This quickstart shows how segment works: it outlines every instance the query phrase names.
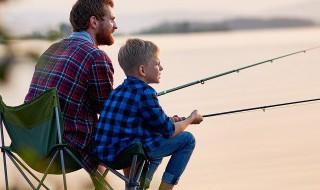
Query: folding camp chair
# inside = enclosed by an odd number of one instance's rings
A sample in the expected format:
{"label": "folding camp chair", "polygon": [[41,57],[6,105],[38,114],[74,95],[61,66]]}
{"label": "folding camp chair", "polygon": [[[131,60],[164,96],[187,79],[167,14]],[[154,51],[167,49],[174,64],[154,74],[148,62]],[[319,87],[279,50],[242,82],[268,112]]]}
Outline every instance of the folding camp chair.
{"label": "folding camp chair", "polygon": [[[63,132],[58,100],[55,89],[50,89],[31,102],[15,107],[6,106],[0,97],[0,115],[1,143],[2,141],[1,150],[3,154],[4,169],[5,177],[6,189],[9,189],[8,184],[8,179],[6,163],[6,156],[10,159],[29,184],[32,189],[40,189],[41,186],[48,190],[48,187],[43,184],[48,174],[63,174],[64,189],[67,189],[65,174],[82,168],[82,164],[76,157],[67,145],[63,144],[62,137]],[[11,146],[5,146],[4,142],[3,129],[3,123],[11,140]],[[40,181],[31,171],[16,155],[17,155],[30,167],[36,171],[44,174]],[[39,184],[34,185],[28,177],[26,173],[32,176]],[[56,159],[59,155],[60,159]],[[66,163],[68,167],[64,167]]]}
{"label": "folding camp chair", "polygon": [[[28,183],[32,189],[49,188],[43,183],[48,174],[63,174],[63,179],[64,189],[67,189],[66,177],[66,173],[72,172],[84,168],[82,162],[77,158],[77,154],[66,144],[62,140],[63,131],[62,128],[63,125],[56,88],[48,90],[32,101],[16,107],[12,107],[5,105],[0,96],[0,120],[1,150],[3,154],[3,160],[5,177],[6,189],[9,189],[7,170],[6,156],[10,159]],[[99,172],[89,173],[96,189],[113,189],[104,179],[109,170],[126,182],[126,189],[133,190],[138,189],[142,189],[140,183],[140,179],[142,171],[146,171],[147,164],[141,144],[135,144],[127,149],[121,154],[117,163],[109,163],[105,164],[107,169],[102,176]],[[132,167],[128,178],[115,170],[130,166],[132,162]],[[5,146],[4,142],[3,127],[3,123],[11,140],[11,146]],[[41,179],[34,175],[31,171],[18,157],[18,156],[30,167],[36,171],[44,174]],[[38,182],[37,186],[33,184],[26,174],[27,173]],[[56,159],[59,155],[60,159]]]}

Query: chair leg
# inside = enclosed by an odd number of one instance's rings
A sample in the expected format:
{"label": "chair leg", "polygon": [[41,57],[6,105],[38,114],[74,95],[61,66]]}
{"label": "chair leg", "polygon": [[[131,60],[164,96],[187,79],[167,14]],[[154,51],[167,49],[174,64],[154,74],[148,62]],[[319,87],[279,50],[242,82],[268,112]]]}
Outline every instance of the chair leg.
{"label": "chair leg", "polygon": [[3,154],[3,163],[4,167],[5,179],[6,190],[9,190],[8,177],[7,171],[7,167],[6,158],[5,151],[1,149],[1,150]]}
{"label": "chair leg", "polygon": [[[36,181],[40,183],[40,179],[31,172],[27,167],[28,166],[24,166],[26,165],[22,163],[15,155],[10,152],[7,152],[8,156],[10,155],[21,167],[22,165],[22,168],[26,170]],[[49,188],[44,184],[41,185],[47,190],[49,190]]]}
{"label": "chair leg", "polygon": [[33,189],[35,189],[35,187],[26,175],[22,170],[20,167],[13,158],[9,155],[8,156],[19,171],[31,187]]}
{"label": "chair leg", "polygon": [[67,190],[66,176],[65,167],[64,159],[63,150],[58,151],[60,152],[60,155],[61,167],[63,175],[64,190]]}
{"label": "chair leg", "polygon": [[113,190],[113,189],[109,183],[99,174],[91,174],[90,176],[95,187],[95,190]]}
{"label": "chair leg", "polygon": [[139,182],[141,176],[144,166],[145,162],[143,160],[142,162],[138,164],[138,168],[136,172],[135,179],[133,179],[137,182]]}
{"label": "chair leg", "polygon": [[137,181],[136,183],[135,177],[137,172],[137,168],[138,156],[136,155],[134,155],[132,161],[131,167],[130,168],[129,177],[129,181],[126,185],[126,190],[136,190],[137,188]]}
{"label": "chair leg", "polygon": [[[56,105],[54,109],[55,111],[55,118],[57,123],[56,124],[58,136],[58,140],[59,144],[62,144],[62,135],[60,125],[59,115],[59,111],[57,106]],[[67,190],[66,179],[66,175],[64,161],[63,153],[63,149],[60,149],[60,155],[61,167],[63,175],[64,189],[65,190]]]}
{"label": "chair leg", "polygon": [[149,186],[146,186],[146,176],[149,168],[149,164],[150,164],[148,160],[144,160],[143,162],[143,166],[141,172],[141,174],[138,180],[139,182],[139,190],[143,190],[147,188],[149,188]]}
{"label": "chair leg", "polygon": [[2,123],[2,116],[0,113],[0,122],[1,138],[1,149],[3,156],[3,162],[4,168],[5,178],[6,190],[9,190],[8,179],[7,170],[6,155],[5,155],[6,153],[4,149],[3,149],[5,145],[4,140],[3,126]]}
{"label": "chair leg", "polygon": [[109,169],[107,167],[102,175],[102,176],[104,179],[107,175],[109,171]]}
{"label": "chair leg", "polygon": [[56,158],[58,154],[58,151],[56,152],[55,153],[48,166],[41,180],[36,189],[37,190],[39,190],[45,179],[48,174],[50,168],[53,163],[53,162]]}
{"label": "chair leg", "polygon": [[133,157],[132,166],[130,170],[130,174],[134,173],[132,174],[134,175],[129,175],[129,182],[128,189],[131,190],[143,190],[144,188],[144,186],[145,176],[148,169],[149,164],[147,160],[143,160],[142,162],[138,163],[137,157],[136,155]]}
{"label": "chair leg", "polygon": [[[103,174],[104,175],[100,176],[97,174],[91,174],[88,172],[95,186],[96,190],[102,189],[113,190],[113,189],[109,183],[105,180],[104,179],[107,174],[109,170],[108,167]],[[78,164],[84,168],[83,164],[81,162],[68,148],[64,147],[64,151],[75,160]]]}

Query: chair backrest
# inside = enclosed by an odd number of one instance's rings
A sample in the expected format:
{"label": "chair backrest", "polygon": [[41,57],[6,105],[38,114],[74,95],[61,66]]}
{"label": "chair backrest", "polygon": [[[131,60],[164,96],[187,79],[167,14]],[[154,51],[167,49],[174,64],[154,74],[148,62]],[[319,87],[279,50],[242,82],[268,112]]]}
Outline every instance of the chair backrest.
{"label": "chair backrest", "polygon": [[[57,110],[60,123],[62,122],[56,88],[48,90],[30,102],[15,107],[7,106],[0,97],[0,111],[4,125],[11,140],[10,150],[18,154],[29,166],[37,171],[43,172],[45,166],[53,148],[58,142],[57,134],[58,130],[56,119],[56,112]],[[60,129],[61,133],[64,130]]]}

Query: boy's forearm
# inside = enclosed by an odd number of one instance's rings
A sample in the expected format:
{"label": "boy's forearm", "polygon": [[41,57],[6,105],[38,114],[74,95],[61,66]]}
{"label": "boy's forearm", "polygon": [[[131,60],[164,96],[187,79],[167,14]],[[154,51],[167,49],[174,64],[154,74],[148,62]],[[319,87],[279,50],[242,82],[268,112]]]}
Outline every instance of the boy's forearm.
{"label": "boy's forearm", "polygon": [[192,123],[192,119],[189,117],[184,120],[177,122],[174,123],[175,131],[173,135],[171,136],[174,137],[184,131],[188,126],[189,125]]}

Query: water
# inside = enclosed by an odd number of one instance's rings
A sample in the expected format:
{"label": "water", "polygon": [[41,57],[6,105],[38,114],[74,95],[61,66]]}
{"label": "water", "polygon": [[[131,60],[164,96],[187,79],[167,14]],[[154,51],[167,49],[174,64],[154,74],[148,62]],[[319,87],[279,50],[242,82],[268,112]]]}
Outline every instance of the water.
{"label": "water", "polygon": [[[284,108],[238,114],[205,119],[201,125],[187,128],[195,135],[197,142],[197,147],[189,164],[176,189],[191,190],[198,189],[237,190],[267,190],[271,189],[282,190],[312,190],[320,188],[320,183],[318,179],[320,175],[319,128],[320,118],[317,113],[320,109],[320,104],[309,104],[298,106],[292,106]],[[115,65],[115,85],[121,84],[125,76],[117,64],[117,52],[128,37],[138,37],[155,42],[161,49],[160,57],[164,70],[162,74],[161,84],[152,86],[160,91],[222,72],[300,50],[309,48],[320,44],[320,28],[302,28],[300,29],[256,31],[248,31],[221,33],[210,33],[179,35],[147,36],[129,36],[118,38],[116,44],[111,47],[101,47],[109,54]],[[206,114],[237,109],[319,97],[320,91],[317,87],[320,82],[319,68],[320,50],[315,50],[304,54],[300,54],[285,58],[270,64],[262,65],[248,70],[209,81],[202,85],[198,85],[159,97],[161,104],[168,114],[186,116],[194,109],[198,109],[201,113]],[[3,99],[11,105],[17,105],[22,102],[32,76],[33,64],[20,63],[15,66],[11,72],[10,81],[6,84],[1,84],[0,89]],[[152,189],[156,189],[161,180],[161,176],[165,166],[166,160],[158,170],[152,185]],[[80,178],[88,184],[90,179],[82,172],[73,173],[69,179]],[[42,51],[50,44],[44,41],[42,46],[38,45],[38,51]],[[111,176],[113,183],[121,189],[123,184]],[[77,181],[71,187],[82,188]],[[50,181],[53,185],[59,179],[55,178]],[[32,45],[24,45],[30,49]]]}

